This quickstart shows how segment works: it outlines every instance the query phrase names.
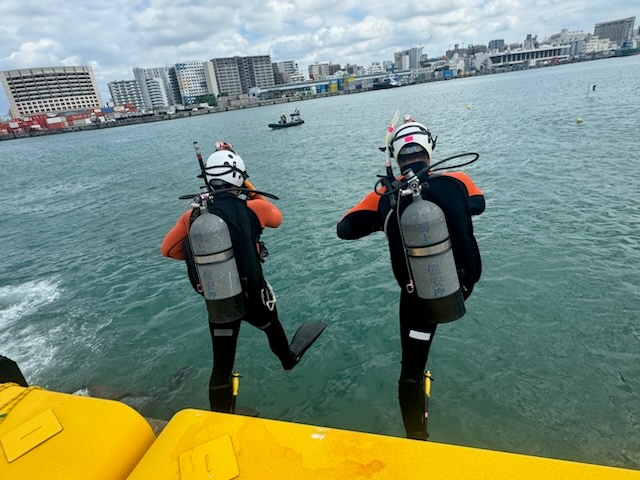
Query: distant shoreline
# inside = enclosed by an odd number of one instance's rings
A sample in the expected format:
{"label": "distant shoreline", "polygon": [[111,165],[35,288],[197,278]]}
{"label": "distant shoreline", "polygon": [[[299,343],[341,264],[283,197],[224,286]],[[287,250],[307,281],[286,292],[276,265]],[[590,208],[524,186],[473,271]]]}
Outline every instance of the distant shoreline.
{"label": "distant shoreline", "polygon": [[[132,125],[185,118],[196,116],[214,114],[229,111],[302,101],[335,96],[387,90],[388,88],[366,88],[354,90],[342,90],[331,92],[325,92],[300,96],[295,96],[265,100],[260,100],[250,103],[236,106],[214,107],[203,108],[196,110],[177,111],[171,114],[151,114],[119,118],[114,121],[72,126],[58,129],[42,130],[36,130],[18,133],[0,134],[0,141],[45,136],[82,131],[106,129]],[[456,76],[448,79],[440,78],[422,80],[406,85],[390,87],[389,88],[405,88],[413,85],[489,75],[508,73],[519,71],[536,70],[540,68],[554,67],[618,57],[606,57],[594,59],[562,63],[554,65],[547,65],[518,70],[514,68],[508,70],[477,73],[472,75]]]}

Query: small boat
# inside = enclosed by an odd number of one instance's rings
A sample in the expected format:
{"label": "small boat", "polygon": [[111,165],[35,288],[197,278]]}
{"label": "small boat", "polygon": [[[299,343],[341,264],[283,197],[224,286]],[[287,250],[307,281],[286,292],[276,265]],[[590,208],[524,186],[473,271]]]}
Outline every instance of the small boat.
{"label": "small boat", "polygon": [[279,123],[273,123],[267,125],[273,129],[287,128],[304,124],[304,120],[301,117],[297,108],[290,116],[290,120],[288,122],[284,113],[280,118]]}

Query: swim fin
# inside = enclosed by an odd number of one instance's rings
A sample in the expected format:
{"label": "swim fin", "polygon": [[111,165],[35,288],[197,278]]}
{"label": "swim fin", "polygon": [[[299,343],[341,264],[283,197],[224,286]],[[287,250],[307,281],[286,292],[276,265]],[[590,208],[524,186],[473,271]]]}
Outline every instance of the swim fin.
{"label": "swim fin", "polygon": [[325,323],[317,321],[310,321],[301,325],[296,332],[289,346],[291,353],[291,362],[288,366],[283,366],[285,371],[290,371],[297,365],[304,354],[323,332],[327,325]]}

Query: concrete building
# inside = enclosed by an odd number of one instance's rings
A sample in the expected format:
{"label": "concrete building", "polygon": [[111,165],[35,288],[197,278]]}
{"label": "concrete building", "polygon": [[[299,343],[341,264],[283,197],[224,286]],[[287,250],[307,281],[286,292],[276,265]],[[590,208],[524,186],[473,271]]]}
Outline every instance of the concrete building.
{"label": "concrete building", "polygon": [[497,40],[493,40],[489,41],[488,48],[489,51],[497,51],[501,50],[505,48],[505,44],[504,39],[495,39]]}
{"label": "concrete building", "polygon": [[293,83],[291,79],[293,78],[298,79],[299,77],[299,73],[298,64],[291,60],[287,61],[278,62],[273,64],[274,72],[274,76],[275,84],[284,84]]}
{"label": "concrete building", "polygon": [[122,81],[117,81],[109,82],[108,86],[111,96],[112,101],[115,106],[119,106],[127,104],[135,105],[137,109],[144,109],[144,103],[139,85],[136,80],[124,80]]}
{"label": "concrete building", "polygon": [[275,80],[273,66],[269,55],[261,56],[238,57],[218,58],[214,58],[210,60],[213,66],[213,70],[218,91],[220,96],[230,96],[242,94],[248,94],[251,89],[257,87],[270,87],[275,85]]}
{"label": "concrete building", "polygon": [[589,36],[583,41],[581,54],[585,54],[587,55],[591,54],[604,53],[610,52],[618,48],[618,44],[612,41],[608,38],[601,38],[594,35]]}
{"label": "concrete building", "polygon": [[182,101],[182,105],[187,106],[196,103],[196,97],[211,94],[214,92],[209,90],[207,79],[208,75],[205,72],[205,62],[197,61],[190,61],[186,62],[178,63],[174,65],[176,80]]}
{"label": "concrete building", "polygon": [[71,67],[57,66],[37,68],[10,70],[0,72],[0,80],[9,102],[10,115],[15,118],[30,115],[54,112],[59,112],[102,107],[102,102],[97,84],[91,67],[85,66],[75,66]]}
{"label": "concrete building", "polygon": [[275,83],[271,59],[269,55],[263,55],[259,56],[236,57],[243,93],[248,93],[250,89],[255,87],[262,88],[273,87]]}
{"label": "concrete building", "polygon": [[397,66],[398,70],[407,70],[420,68],[420,62],[422,57],[422,53],[423,47],[414,47],[410,49],[394,53],[394,62]]}
{"label": "concrete building", "polygon": [[473,56],[477,53],[487,52],[487,47],[484,45],[476,45],[470,44],[465,48],[459,47],[459,44],[454,44],[454,50],[447,50],[444,55],[448,58],[453,58],[456,53],[460,57]]}
{"label": "concrete building", "polygon": [[543,65],[548,64],[565,62],[569,60],[571,47],[570,45],[556,46],[544,46],[537,48],[508,50],[501,52],[496,52],[488,55],[486,66],[487,70],[492,70],[516,67],[532,67],[538,64]]}
{"label": "concrete building", "polygon": [[366,69],[367,74],[369,75],[382,74],[386,73],[386,71],[382,64],[379,62],[372,62],[370,66]]}
{"label": "concrete building", "polygon": [[242,85],[236,59],[232,57],[230,58],[216,58],[209,60],[213,66],[214,76],[218,91],[218,95],[227,96],[242,94]]}
{"label": "concrete building", "polygon": [[331,75],[330,63],[325,62],[321,63],[316,62],[308,66],[308,73],[310,80],[319,80],[327,78]]}
{"label": "concrete building", "polygon": [[546,38],[542,43],[546,45],[565,45],[570,44],[574,42],[581,41],[585,40],[589,34],[582,31],[571,31],[567,29],[562,29],[560,33],[554,34]]}
{"label": "concrete building", "polygon": [[138,83],[140,88],[145,108],[152,109],[182,104],[182,100],[180,94],[175,74],[175,67],[166,67],[146,68],[134,67],[133,70],[134,77]]}
{"label": "concrete building", "polygon": [[208,92],[217,98],[220,94],[218,83],[213,63],[212,61],[205,61],[203,67],[204,65],[205,82],[206,80],[207,90]]}
{"label": "concrete building", "polygon": [[600,38],[607,38],[616,44],[621,45],[626,40],[632,39],[634,30],[635,16],[627,18],[613,21],[599,23],[595,24],[594,31],[594,36],[598,36]]}

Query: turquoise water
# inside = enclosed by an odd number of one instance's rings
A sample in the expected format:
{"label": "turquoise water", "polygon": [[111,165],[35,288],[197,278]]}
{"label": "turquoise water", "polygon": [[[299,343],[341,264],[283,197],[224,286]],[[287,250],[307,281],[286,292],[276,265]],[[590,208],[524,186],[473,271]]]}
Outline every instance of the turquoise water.
{"label": "turquoise water", "polygon": [[[293,108],[280,105],[121,128],[0,142],[0,252],[0,352],[18,361],[29,381],[59,391],[76,392],[89,385],[103,385],[147,415],[166,418],[184,407],[207,408],[207,387],[212,357],[203,301],[191,291],[182,263],[160,257],[159,244],[188,204],[176,197],[199,190],[193,140],[209,155],[216,139],[231,142],[247,164],[255,187],[279,195],[285,223],[263,235],[271,254],[264,269],[276,292],[281,319],[290,336],[301,322],[314,319],[326,321],[330,326],[292,374],[283,374],[262,333],[247,325],[242,328],[236,365],[242,375],[239,404],[257,408],[263,417],[399,436],[404,435],[395,392],[400,360],[397,318],[398,290],[392,278],[384,236],[380,233],[352,243],[336,239],[335,225],[340,216],[370,190],[384,167],[381,146],[386,125],[395,111],[411,113],[439,136],[435,160],[461,152],[478,151],[481,160],[464,169],[486,193],[487,211],[474,222],[484,264],[483,276],[468,304],[465,318],[439,328],[428,365],[434,376],[428,429],[434,441],[640,469],[640,213],[638,159],[640,57],[628,57],[522,72],[463,79],[295,103],[307,123],[300,127],[272,132],[266,125]],[[589,84],[598,85],[587,97]]]}

